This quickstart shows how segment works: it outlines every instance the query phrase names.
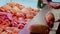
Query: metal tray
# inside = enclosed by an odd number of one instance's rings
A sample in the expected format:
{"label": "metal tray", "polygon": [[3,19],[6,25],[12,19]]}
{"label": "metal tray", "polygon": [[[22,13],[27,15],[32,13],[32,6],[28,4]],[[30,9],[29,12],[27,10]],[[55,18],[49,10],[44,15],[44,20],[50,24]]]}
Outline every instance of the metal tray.
{"label": "metal tray", "polygon": [[[46,25],[45,16],[47,12],[52,12],[54,15],[56,20],[60,18],[59,14],[60,16],[60,9],[51,9],[46,6],[33,18],[29,23],[27,23],[24,28],[24,29],[19,32],[18,34],[29,34],[29,26],[36,24],[39,24]],[[58,27],[58,24],[60,23],[55,23],[55,25],[52,29],[49,34],[55,34]],[[57,11],[58,11],[58,12],[57,13]]]}

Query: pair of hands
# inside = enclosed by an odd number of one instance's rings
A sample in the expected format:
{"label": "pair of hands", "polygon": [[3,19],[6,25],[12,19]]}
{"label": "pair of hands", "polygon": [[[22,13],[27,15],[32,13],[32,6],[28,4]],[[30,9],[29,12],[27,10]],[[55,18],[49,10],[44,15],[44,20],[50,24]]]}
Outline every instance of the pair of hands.
{"label": "pair of hands", "polygon": [[60,4],[58,3],[49,2],[46,0],[42,0],[44,4],[47,4],[49,8],[59,9],[60,8]]}

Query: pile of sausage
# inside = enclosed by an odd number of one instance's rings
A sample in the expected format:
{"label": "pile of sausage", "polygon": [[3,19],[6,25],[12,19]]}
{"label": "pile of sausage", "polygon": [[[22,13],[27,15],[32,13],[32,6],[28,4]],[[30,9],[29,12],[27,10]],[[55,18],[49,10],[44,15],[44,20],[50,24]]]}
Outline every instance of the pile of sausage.
{"label": "pile of sausage", "polygon": [[17,3],[9,2],[11,3],[8,3],[5,5],[1,7],[0,8],[0,34],[18,34],[19,31],[24,28],[25,24],[32,20],[35,15],[36,17],[36,14],[40,11],[36,9],[32,9],[31,7],[24,7],[24,6]]}

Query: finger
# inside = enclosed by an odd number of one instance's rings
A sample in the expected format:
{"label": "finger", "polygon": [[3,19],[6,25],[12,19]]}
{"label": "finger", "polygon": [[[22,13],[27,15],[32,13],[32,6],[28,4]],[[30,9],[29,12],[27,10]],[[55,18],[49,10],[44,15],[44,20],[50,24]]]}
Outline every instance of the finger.
{"label": "finger", "polygon": [[43,0],[41,1],[45,4],[48,4],[47,0]]}

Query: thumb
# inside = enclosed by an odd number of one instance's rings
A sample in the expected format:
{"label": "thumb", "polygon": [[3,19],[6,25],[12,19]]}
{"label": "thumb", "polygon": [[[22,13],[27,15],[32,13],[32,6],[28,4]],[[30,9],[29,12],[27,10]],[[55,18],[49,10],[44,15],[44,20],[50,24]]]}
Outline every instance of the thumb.
{"label": "thumb", "polygon": [[45,4],[48,4],[47,0],[43,0],[41,1]]}

